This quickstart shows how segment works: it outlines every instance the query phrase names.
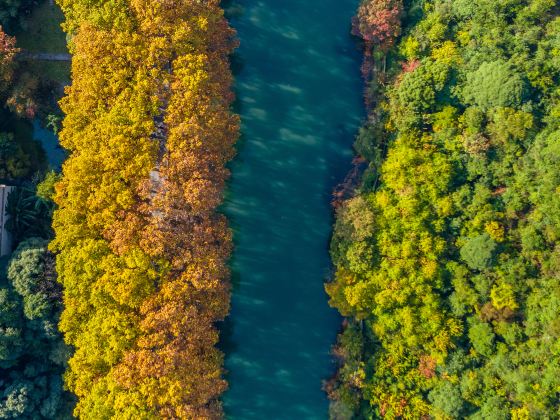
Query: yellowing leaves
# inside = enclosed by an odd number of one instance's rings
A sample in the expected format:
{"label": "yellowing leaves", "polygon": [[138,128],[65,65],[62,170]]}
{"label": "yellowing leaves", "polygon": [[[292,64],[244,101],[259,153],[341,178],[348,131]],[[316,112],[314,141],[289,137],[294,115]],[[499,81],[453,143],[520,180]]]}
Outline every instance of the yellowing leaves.
{"label": "yellowing leaves", "polygon": [[490,295],[493,306],[500,310],[505,308],[509,308],[510,310],[514,310],[518,308],[518,305],[516,301],[514,292],[512,288],[509,284],[503,282],[496,285],[494,285],[491,290]]}
{"label": "yellowing leaves", "polygon": [[432,58],[448,65],[457,64],[460,62],[460,57],[457,50],[456,46],[454,42],[447,40],[440,46],[432,50]]}
{"label": "yellowing leaves", "polygon": [[67,377],[67,386],[80,397],[75,414],[82,418],[180,418],[213,419],[221,414],[216,399],[226,386],[222,374],[222,354],[214,347],[217,341],[216,320],[223,319],[229,308],[229,272],[226,264],[231,248],[231,235],[223,216],[215,214],[228,173],[224,165],[231,159],[238,129],[238,118],[230,114],[232,95],[228,55],[234,46],[233,34],[216,2],[179,1],[172,4],[140,0],[120,0],[98,4],[61,0],[73,38],[73,82],[61,104],[66,116],[61,134],[62,144],[70,150],[56,198],[59,207],[53,221],[56,237],[51,247],[58,252],[59,277],[64,286],[66,306],[60,322],[67,341],[76,348]]}
{"label": "yellowing leaves", "polygon": [[505,232],[503,227],[499,222],[495,221],[492,221],[485,224],[485,230],[489,235],[489,236],[497,242],[499,243],[504,241],[505,237]]}

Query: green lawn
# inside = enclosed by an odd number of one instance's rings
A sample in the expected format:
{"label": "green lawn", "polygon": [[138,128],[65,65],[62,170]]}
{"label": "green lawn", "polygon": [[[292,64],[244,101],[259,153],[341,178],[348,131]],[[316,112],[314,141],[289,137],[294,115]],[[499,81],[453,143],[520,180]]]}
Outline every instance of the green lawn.
{"label": "green lawn", "polygon": [[[44,1],[34,8],[30,16],[24,20],[23,28],[15,33],[18,47],[29,52],[60,53],[68,53],[65,33],[62,30],[60,26],[64,18],[62,13],[57,5],[50,6],[48,1]],[[70,63],[66,62],[59,62],[39,61],[39,62],[29,62],[30,71],[48,79],[54,80],[63,84],[68,84],[70,79]]]}
{"label": "green lawn", "polygon": [[34,8],[30,16],[23,23],[24,29],[22,29],[15,34],[17,39],[18,46],[23,49],[33,52],[66,53],[68,52],[66,44],[66,37],[60,26],[64,18],[62,13],[57,5],[50,6],[48,1],[44,1]]}

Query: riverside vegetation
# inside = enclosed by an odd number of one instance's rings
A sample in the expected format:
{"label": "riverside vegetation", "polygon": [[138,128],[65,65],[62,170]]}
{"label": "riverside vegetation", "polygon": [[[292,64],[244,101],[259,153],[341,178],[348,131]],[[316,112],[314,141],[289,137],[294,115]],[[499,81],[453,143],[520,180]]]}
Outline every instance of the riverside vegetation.
{"label": "riverside vegetation", "polygon": [[46,75],[37,73],[26,62],[16,58],[20,51],[16,38],[6,33],[23,32],[18,19],[31,6],[25,1],[1,1],[0,7],[0,98],[0,181],[20,187],[9,195],[6,213],[11,216],[5,227],[11,232],[16,249],[11,256],[0,258],[0,419],[65,419],[71,417],[74,400],[70,393],[64,390],[62,376],[67,366],[70,348],[65,345],[57,327],[62,309],[61,289],[56,280],[53,254],[46,248],[53,234],[50,226],[53,208],[52,195],[57,175],[49,170],[45,155],[39,143],[33,140],[30,119],[38,117],[46,119],[56,107],[52,93],[58,83]]}
{"label": "riverside vegetation", "polygon": [[[7,226],[17,246],[9,261],[3,258],[0,282],[0,418],[57,418],[217,418],[223,414],[217,397],[227,387],[222,375],[222,354],[214,347],[219,337],[214,323],[224,318],[229,308],[229,272],[226,264],[231,248],[231,236],[225,218],[216,211],[228,173],[225,165],[233,156],[233,145],[237,137],[238,118],[229,111],[233,98],[228,58],[237,41],[216,1],[98,1],[59,1],[66,19],[64,26],[72,55],[72,83],[60,104],[65,116],[60,133],[61,144],[69,153],[61,175],[49,170],[39,143],[31,141],[28,119],[39,117],[58,132],[58,115],[49,115],[56,93],[36,70],[49,67],[48,75],[64,76],[64,65],[41,66],[23,59],[16,38],[0,31],[1,101],[7,105],[0,132],[0,179],[19,188],[9,195],[7,212],[11,217]],[[33,34],[43,30],[39,21],[28,31],[22,15],[58,20],[59,12],[42,2],[36,7],[25,1],[0,2],[0,22],[25,41],[26,48],[42,48]],[[47,39],[65,37],[52,33]]]}
{"label": "riverside vegetation", "polygon": [[217,1],[181,1],[119,0],[98,3],[76,0],[60,1],[66,20],[64,27],[71,39],[72,65],[72,84],[61,104],[65,117],[60,135],[61,144],[70,152],[55,193],[54,238],[49,247],[57,254],[57,272],[63,287],[64,310],[59,324],[66,340],[74,349],[64,383],[79,398],[74,414],[84,419],[119,418],[216,418],[222,414],[218,397],[227,385],[222,377],[222,354],[214,347],[219,337],[214,323],[227,315],[229,303],[229,272],[226,264],[231,246],[231,236],[224,217],[216,211],[228,172],[224,165],[232,158],[239,120],[229,110],[233,99],[228,55],[237,44]]}
{"label": "riverside vegetation", "polygon": [[369,118],[357,137],[355,149],[371,163],[356,194],[339,208],[330,251],[337,271],[334,280],[326,285],[331,302],[349,321],[334,350],[341,364],[337,377],[328,384],[332,418],[438,418],[507,419],[558,418],[560,382],[560,245],[560,169],[560,10],[555,0],[408,0],[364,0],[354,23],[354,32],[365,41],[364,71]]}

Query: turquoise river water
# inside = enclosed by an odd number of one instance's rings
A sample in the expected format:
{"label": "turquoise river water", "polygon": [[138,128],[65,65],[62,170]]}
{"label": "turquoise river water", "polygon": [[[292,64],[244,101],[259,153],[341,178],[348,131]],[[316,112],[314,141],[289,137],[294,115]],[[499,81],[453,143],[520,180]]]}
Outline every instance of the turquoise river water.
{"label": "turquoise river water", "polygon": [[235,85],[238,102],[237,109],[242,119],[242,137],[238,145],[238,155],[231,168],[233,173],[224,208],[234,230],[235,249],[232,262],[233,286],[231,314],[223,326],[221,348],[226,354],[227,378],[231,386],[223,398],[226,418],[238,420],[328,419],[328,402],[322,390],[322,381],[332,375],[335,366],[329,353],[341,323],[337,313],[328,306],[323,284],[330,274],[328,243],[332,224],[331,191],[350,168],[353,140],[363,117],[362,84],[359,73],[360,53],[350,35],[350,20],[358,5],[358,0],[239,0],[225,5],[241,42],[234,59]]}

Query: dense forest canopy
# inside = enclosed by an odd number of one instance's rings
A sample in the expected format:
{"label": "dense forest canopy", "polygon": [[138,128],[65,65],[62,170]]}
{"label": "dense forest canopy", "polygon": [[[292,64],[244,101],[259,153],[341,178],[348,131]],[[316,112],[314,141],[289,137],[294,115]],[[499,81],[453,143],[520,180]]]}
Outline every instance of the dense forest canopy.
{"label": "dense forest canopy", "polygon": [[554,0],[479,0],[433,1],[363,0],[354,23],[354,33],[363,37],[365,48],[364,74],[368,81],[365,101],[370,107],[369,117],[356,142],[356,151],[371,162],[359,191],[338,210],[331,251],[337,274],[327,288],[332,304],[351,320],[334,351],[341,361],[339,375],[328,387],[332,399],[332,418],[419,418],[425,416],[440,418],[506,419],[555,418],[559,417],[560,362],[558,358],[560,286],[559,215],[560,89],[560,10]]}
{"label": "dense forest canopy", "polygon": [[99,2],[64,0],[60,2],[67,21],[63,25],[71,38],[72,84],[61,104],[65,117],[60,135],[61,144],[71,153],[64,165],[62,180],[56,185],[55,238],[50,247],[57,255],[57,271],[64,288],[64,306],[60,326],[66,341],[75,349],[65,376],[66,386],[79,397],[75,414],[81,418],[215,418],[222,413],[218,397],[227,385],[222,377],[222,355],[215,347],[219,337],[214,323],[227,315],[229,303],[229,273],[226,264],[232,244],[225,218],[216,211],[228,172],[224,165],[232,157],[238,122],[229,110],[233,96],[230,90],[231,76],[227,59],[236,42],[217,2],[126,0]]}

